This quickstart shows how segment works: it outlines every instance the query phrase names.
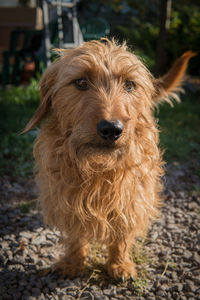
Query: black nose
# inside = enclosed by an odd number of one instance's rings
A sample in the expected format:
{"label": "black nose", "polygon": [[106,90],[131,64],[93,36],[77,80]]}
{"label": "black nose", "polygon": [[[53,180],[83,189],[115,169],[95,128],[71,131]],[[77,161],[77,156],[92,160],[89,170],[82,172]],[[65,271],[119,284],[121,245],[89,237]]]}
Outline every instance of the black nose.
{"label": "black nose", "polygon": [[110,141],[114,141],[116,140],[122,135],[123,129],[124,128],[122,122],[118,120],[114,121],[110,121],[102,120],[98,123],[97,124],[97,131],[98,135],[102,137],[104,139]]}

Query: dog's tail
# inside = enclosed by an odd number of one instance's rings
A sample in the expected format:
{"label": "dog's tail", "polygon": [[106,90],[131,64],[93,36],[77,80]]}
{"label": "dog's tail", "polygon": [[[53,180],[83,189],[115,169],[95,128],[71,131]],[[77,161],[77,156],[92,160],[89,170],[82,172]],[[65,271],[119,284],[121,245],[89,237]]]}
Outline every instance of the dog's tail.
{"label": "dog's tail", "polygon": [[170,98],[174,98],[177,100],[179,100],[177,93],[178,92],[182,91],[181,86],[183,83],[185,78],[185,74],[188,64],[189,60],[193,57],[197,55],[197,53],[190,51],[186,51],[181,57],[176,60],[174,64],[169,71],[169,72],[162,77],[157,79],[155,79],[155,85],[156,91],[154,97],[155,103],[159,103],[160,100],[164,100],[170,102]]}

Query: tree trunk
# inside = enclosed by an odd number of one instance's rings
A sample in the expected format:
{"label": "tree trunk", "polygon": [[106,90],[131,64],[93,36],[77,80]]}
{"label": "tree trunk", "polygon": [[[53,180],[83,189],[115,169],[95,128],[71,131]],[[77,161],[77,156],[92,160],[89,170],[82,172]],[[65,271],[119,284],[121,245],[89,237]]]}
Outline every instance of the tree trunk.
{"label": "tree trunk", "polygon": [[157,42],[156,55],[155,74],[158,76],[162,74],[165,70],[167,59],[166,47],[167,37],[170,25],[171,9],[172,0],[160,0],[160,28]]}

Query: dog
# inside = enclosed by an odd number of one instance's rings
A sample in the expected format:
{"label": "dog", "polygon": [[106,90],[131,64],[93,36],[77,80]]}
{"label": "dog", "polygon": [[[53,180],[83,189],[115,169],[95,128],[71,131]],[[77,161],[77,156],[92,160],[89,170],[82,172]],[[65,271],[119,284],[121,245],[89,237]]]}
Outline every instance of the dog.
{"label": "dog", "polygon": [[116,40],[104,40],[87,42],[75,49],[59,50],[60,56],[43,74],[40,85],[41,93],[41,101],[37,110],[32,118],[26,126],[24,132],[31,130],[42,118],[44,120],[34,146],[34,156],[36,160],[36,179],[38,183],[40,192],[39,199],[41,203],[44,219],[47,224],[57,227],[62,234],[63,246],[65,253],[53,267],[61,276],[76,277],[83,269],[87,256],[88,246],[91,241],[107,244],[108,256],[106,267],[108,274],[115,279],[123,279],[136,278],[137,274],[135,266],[130,257],[130,251],[137,237],[144,236],[151,222],[157,217],[161,201],[163,166],[162,154],[158,147],[158,126],[153,115],[154,109],[161,100],[170,102],[170,97],[178,98],[177,93],[180,89],[189,59],[196,54],[190,51],[184,53],[175,63],[167,74],[161,78],[155,79],[136,55],[127,50],[126,42],[120,45]]}

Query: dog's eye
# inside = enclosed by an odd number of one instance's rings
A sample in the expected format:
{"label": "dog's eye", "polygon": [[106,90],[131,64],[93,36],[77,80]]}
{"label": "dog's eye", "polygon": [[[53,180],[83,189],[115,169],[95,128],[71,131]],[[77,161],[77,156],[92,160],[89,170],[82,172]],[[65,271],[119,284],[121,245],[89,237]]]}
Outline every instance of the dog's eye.
{"label": "dog's eye", "polygon": [[135,83],[134,82],[129,80],[125,80],[124,85],[124,89],[128,92],[130,92],[134,90],[135,88]]}
{"label": "dog's eye", "polygon": [[90,87],[89,86],[87,79],[83,78],[79,78],[81,79],[76,79],[74,82],[75,85],[78,89],[82,90],[86,90]]}

